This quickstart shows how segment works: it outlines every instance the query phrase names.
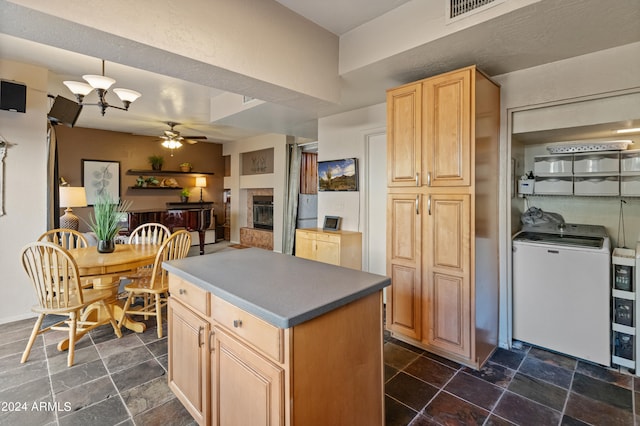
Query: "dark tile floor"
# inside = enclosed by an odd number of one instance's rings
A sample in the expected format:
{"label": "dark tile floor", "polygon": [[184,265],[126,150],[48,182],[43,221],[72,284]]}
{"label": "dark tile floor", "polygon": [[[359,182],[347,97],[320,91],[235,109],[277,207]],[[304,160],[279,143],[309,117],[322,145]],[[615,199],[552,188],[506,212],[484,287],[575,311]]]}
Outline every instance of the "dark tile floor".
{"label": "dark tile floor", "polygon": [[624,373],[536,348],[527,347],[509,350],[498,349],[481,370],[476,371],[403,343],[387,336],[384,344],[386,405],[386,426],[459,425],[529,425],[533,426],[554,425],[640,425],[640,417],[633,413],[640,413],[640,379]]}
{"label": "dark tile floor", "polygon": [[[568,425],[635,425],[634,408],[640,401],[640,381],[632,376],[534,348],[510,351],[499,349],[481,371],[475,371],[385,336],[386,425]],[[149,329],[141,335],[125,330],[121,339],[116,339],[110,326],[100,327],[78,342],[75,366],[66,368],[66,353],[57,352],[56,346],[62,332],[49,332],[38,338],[27,363],[19,364],[34,319],[0,325],[0,425],[192,425],[194,421],[167,387],[167,338],[158,339],[151,319]]]}

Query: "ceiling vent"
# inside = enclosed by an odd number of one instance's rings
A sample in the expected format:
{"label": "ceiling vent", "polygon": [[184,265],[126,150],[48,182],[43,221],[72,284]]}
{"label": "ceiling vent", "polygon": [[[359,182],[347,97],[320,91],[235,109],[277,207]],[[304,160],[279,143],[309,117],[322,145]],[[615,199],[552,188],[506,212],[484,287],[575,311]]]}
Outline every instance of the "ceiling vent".
{"label": "ceiling vent", "polygon": [[472,14],[479,12],[488,8],[504,2],[504,0],[446,0],[447,14],[447,20],[452,21],[463,18]]}

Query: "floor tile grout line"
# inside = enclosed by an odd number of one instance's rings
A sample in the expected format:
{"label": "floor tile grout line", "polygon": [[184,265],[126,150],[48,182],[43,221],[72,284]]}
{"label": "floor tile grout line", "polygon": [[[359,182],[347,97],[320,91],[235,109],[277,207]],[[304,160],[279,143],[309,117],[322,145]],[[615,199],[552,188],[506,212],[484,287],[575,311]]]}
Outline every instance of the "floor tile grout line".
{"label": "floor tile grout line", "polygon": [[[109,378],[116,392],[128,415],[128,419],[125,420],[130,420],[135,426],[135,422],[131,412],[125,402],[123,398],[119,389],[115,383],[112,375],[104,359],[102,354],[99,350],[92,336],[90,335],[93,346],[94,345],[99,357],[102,362]],[[136,337],[141,341],[141,340],[137,335]],[[144,345],[144,342],[141,343]]]}
{"label": "floor tile grout line", "polygon": [[[57,402],[56,394],[54,392],[52,380],[51,367],[50,368],[49,356],[46,349],[46,343],[43,335],[38,336],[42,339],[42,343],[43,345],[42,350],[44,351],[45,359],[47,367],[48,380],[51,394],[52,402]],[[55,424],[59,426],[59,421],[60,417],[58,411],[59,410],[55,410],[54,419],[55,417]]]}

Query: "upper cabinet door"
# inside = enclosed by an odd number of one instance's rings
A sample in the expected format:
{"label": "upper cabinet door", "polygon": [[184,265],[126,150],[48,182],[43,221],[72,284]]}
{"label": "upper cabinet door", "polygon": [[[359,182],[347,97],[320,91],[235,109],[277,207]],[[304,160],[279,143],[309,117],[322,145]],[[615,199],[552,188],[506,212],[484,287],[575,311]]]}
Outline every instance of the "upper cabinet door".
{"label": "upper cabinet door", "polygon": [[423,88],[424,92],[423,105],[424,122],[423,127],[423,169],[425,185],[435,187],[450,187],[471,186],[472,93],[471,86],[473,75],[473,70],[469,68],[425,80]]}
{"label": "upper cabinet door", "polygon": [[388,187],[421,186],[422,128],[422,83],[411,84],[387,91],[387,153],[388,175]]}

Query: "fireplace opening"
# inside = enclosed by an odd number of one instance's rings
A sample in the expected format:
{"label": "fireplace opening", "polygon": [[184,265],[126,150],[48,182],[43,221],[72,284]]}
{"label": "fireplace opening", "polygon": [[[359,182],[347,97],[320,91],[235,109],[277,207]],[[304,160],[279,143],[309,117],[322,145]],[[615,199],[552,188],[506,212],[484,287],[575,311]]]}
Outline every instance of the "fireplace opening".
{"label": "fireplace opening", "polygon": [[273,196],[255,195],[253,198],[253,227],[255,228],[273,230]]}

